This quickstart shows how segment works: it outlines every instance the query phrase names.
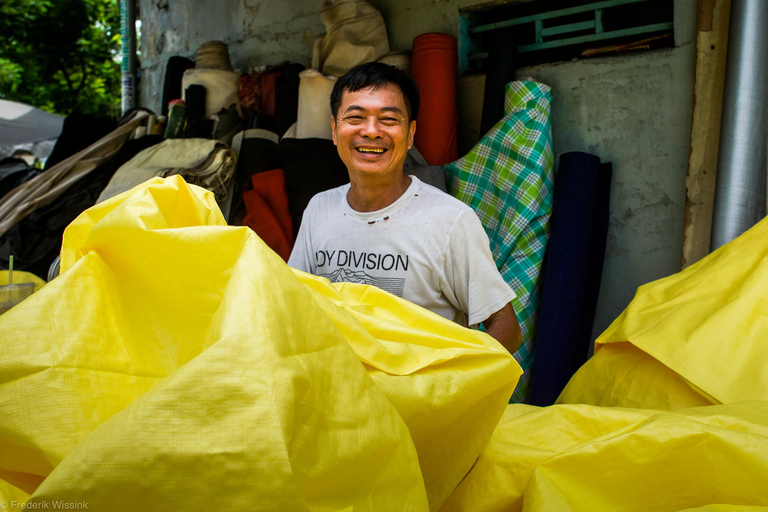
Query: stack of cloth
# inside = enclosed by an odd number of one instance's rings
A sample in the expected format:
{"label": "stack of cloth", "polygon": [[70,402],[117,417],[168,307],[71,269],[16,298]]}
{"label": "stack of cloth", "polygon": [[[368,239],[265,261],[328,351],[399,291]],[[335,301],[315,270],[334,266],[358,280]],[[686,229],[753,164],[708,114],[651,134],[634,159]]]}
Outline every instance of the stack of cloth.
{"label": "stack of cloth", "polygon": [[97,202],[101,202],[128,190],[154,177],[165,177],[173,175],[181,175],[187,181],[212,191],[217,201],[221,203],[227,198],[229,185],[235,170],[235,156],[232,150],[224,144],[211,139],[168,139],[141,152],[121,167],[114,175],[100,195]]}
{"label": "stack of cloth", "polygon": [[[86,503],[91,510],[191,510],[206,502],[237,510],[476,511],[517,510],[751,510],[768,505],[768,405],[763,344],[768,326],[763,298],[768,279],[768,220],[683,273],[649,285],[608,332],[601,345],[638,343],[673,374],[663,378],[644,367],[616,364],[613,379],[597,380],[602,389],[631,389],[636,380],[649,397],[644,403],[615,400],[614,407],[571,403],[544,408],[506,403],[522,371],[512,358],[490,335],[466,329],[372,286],[339,283],[291,270],[248,229],[226,226],[212,194],[175,177],[152,180],[89,209],[66,229],[61,275],[0,318],[0,498],[40,509],[55,503]],[[723,404],[674,410],[652,409],[669,384],[703,393]],[[568,394],[589,397],[590,385],[573,381]]]}
{"label": "stack of cloth", "polygon": [[16,268],[28,271],[42,277],[47,276],[49,268],[60,252],[63,231],[78,215],[95,203],[96,199],[118,167],[140,150],[159,141],[159,136],[146,136],[139,139],[131,139],[138,130],[146,130],[154,117],[144,111],[131,111],[119,124],[74,114],[65,119],[63,130],[43,172],[31,171],[0,199],[0,268],[8,268],[11,254],[15,257]]}

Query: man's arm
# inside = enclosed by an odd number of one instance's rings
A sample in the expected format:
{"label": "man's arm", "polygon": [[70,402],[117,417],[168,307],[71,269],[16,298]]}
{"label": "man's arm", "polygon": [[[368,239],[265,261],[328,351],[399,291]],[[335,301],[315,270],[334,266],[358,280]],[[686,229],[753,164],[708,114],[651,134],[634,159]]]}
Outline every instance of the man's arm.
{"label": "man's arm", "polygon": [[492,314],[489,318],[482,322],[485,328],[486,333],[493,337],[512,354],[516,352],[520,345],[521,341],[521,332],[517,318],[511,303],[507,303],[502,309]]}

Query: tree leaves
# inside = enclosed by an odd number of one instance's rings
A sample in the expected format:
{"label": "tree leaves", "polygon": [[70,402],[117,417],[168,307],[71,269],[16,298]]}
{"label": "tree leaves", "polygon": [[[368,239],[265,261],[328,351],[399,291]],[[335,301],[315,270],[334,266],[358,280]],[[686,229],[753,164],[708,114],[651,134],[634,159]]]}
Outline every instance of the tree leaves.
{"label": "tree leaves", "polygon": [[116,118],[120,116],[120,12],[118,0],[4,0],[0,5],[0,97],[26,103],[53,112],[65,115],[76,112]]}

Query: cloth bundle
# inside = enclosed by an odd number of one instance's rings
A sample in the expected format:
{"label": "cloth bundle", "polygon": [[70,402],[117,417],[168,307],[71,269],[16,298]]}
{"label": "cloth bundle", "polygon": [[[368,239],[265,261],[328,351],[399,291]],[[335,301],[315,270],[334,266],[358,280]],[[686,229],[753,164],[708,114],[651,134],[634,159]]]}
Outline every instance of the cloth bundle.
{"label": "cloth bundle", "polygon": [[9,500],[23,492],[33,493],[29,507],[54,502],[86,502],[90,510],[194,510],[203,502],[234,510],[437,510],[467,473],[493,431],[522,370],[491,336],[461,327],[372,286],[339,284],[291,270],[250,229],[226,226],[211,193],[175,177],[156,178],[88,210],[66,229],[60,276],[0,318],[0,476],[18,489],[0,485],[0,500]]}
{"label": "cloth bundle", "polygon": [[326,29],[326,33],[318,37],[313,48],[312,68],[320,71],[324,74],[339,77],[357,65],[373,61],[389,52],[389,44],[384,20],[379,11],[363,0],[326,0],[321,11],[321,17]]}
{"label": "cloth bundle", "polygon": [[41,171],[30,166],[24,160],[9,157],[0,160],[0,200],[10,191],[28,181],[41,173]]}
{"label": "cloth bundle", "polygon": [[346,167],[340,158],[337,149],[331,140],[320,138],[297,139],[293,138],[283,138],[269,162],[266,168],[273,169],[284,169],[286,188],[295,236],[301,224],[303,213],[312,197],[320,192],[349,183],[349,176]]}
{"label": "cloth bundle", "polygon": [[163,177],[179,174],[191,183],[201,186],[215,193],[216,200],[221,202],[226,198],[229,183],[234,174],[236,160],[233,151],[223,144],[211,139],[169,139],[157,145],[144,150],[120,168],[114,175],[96,202],[101,202],[128,190],[156,176]]}
{"label": "cloth bundle", "polygon": [[65,193],[70,186],[90,173],[110,162],[137,127],[145,126],[150,116],[145,111],[138,111],[116,129],[93,144],[73,155],[66,158],[13,190],[0,199],[0,236],[4,235],[8,230],[38,208],[48,205]]}
{"label": "cloth bundle", "polygon": [[51,265],[60,254],[64,230],[81,213],[95,204],[98,198],[118,168],[143,150],[162,141],[162,137],[155,135],[149,135],[134,139],[127,140],[113,157],[88,173],[86,177],[71,184],[60,196],[44,206],[37,208],[18,223],[11,227],[6,234],[0,237],[0,267],[8,267],[10,255],[14,255],[14,268],[26,270],[44,278],[48,275]]}
{"label": "cloth bundle", "polygon": [[253,188],[243,193],[243,199],[248,213],[243,219],[242,224],[250,228],[272,249],[285,261],[289,259],[295,240],[285,187],[285,178],[282,168],[255,174],[251,178]]}
{"label": "cloth bundle", "polygon": [[522,343],[515,356],[525,372],[513,396],[513,401],[524,401],[527,396],[534,351],[535,331],[539,298],[539,276],[548,240],[554,186],[553,157],[550,118],[550,88],[544,84],[528,81],[519,81],[508,84],[506,92],[505,116],[464,158],[445,166],[449,193],[474,208],[488,235],[496,264],[505,280],[518,295],[513,304],[522,332]]}

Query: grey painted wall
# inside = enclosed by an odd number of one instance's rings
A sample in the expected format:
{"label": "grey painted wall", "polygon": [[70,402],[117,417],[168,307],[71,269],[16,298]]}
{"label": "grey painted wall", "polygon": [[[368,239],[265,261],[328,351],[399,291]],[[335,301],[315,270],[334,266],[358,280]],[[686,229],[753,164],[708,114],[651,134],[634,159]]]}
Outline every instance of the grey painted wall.
{"label": "grey painted wall", "polygon": [[[607,254],[594,332],[595,337],[629,304],[638,286],[680,270],[684,205],[692,113],[697,5],[696,0],[675,0],[676,47],[615,57],[548,64],[520,70],[518,76],[531,76],[553,87],[552,121],[555,152],[589,151],[614,164]],[[141,104],[158,110],[165,62],[170,55],[193,55],[196,47],[206,40],[219,39],[229,43],[234,68],[242,70],[283,61],[310,62],[313,39],[325,30],[319,18],[320,0],[219,0],[159,1],[139,0],[143,27]],[[369,0],[384,14],[392,50],[409,50],[414,37],[424,32],[458,33],[459,9],[483,2],[475,0]],[[478,108],[482,103],[483,77],[469,77],[461,80],[459,101],[463,115],[465,146],[477,139]]]}

